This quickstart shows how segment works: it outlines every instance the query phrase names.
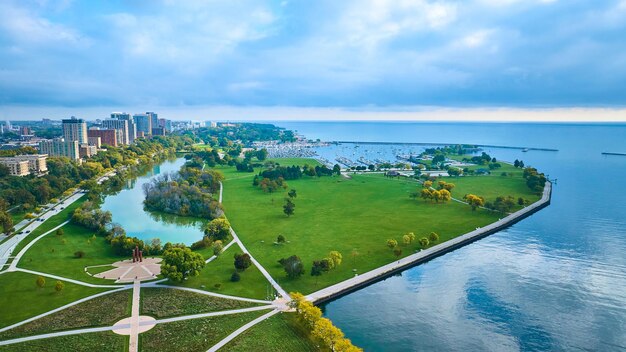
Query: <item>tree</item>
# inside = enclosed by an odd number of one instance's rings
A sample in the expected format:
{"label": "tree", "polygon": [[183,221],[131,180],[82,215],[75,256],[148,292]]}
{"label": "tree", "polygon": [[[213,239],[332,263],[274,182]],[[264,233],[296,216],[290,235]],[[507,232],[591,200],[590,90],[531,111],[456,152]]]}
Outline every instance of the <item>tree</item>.
{"label": "tree", "polygon": [[328,346],[330,351],[335,351],[335,348],[334,348],[338,341],[344,339],[344,335],[342,331],[333,325],[329,319],[325,318],[321,318],[315,322],[314,327],[311,334],[315,339],[320,341],[324,346]]}
{"label": "tree", "polygon": [[201,254],[193,252],[187,247],[174,247],[166,250],[163,254],[163,263],[161,266],[161,273],[166,277],[174,281],[181,282],[189,276],[194,276],[198,275],[200,270],[204,267],[205,263],[204,259]]}
{"label": "tree", "polygon": [[341,171],[341,167],[337,164],[335,164],[333,168],[333,173],[334,173],[339,176]]}
{"label": "tree", "polygon": [[423,186],[424,188],[429,189],[432,187],[432,181],[426,180],[428,181],[424,181]]}
{"label": "tree", "polygon": [[485,199],[482,197],[472,194],[466,194],[463,199],[470,205],[473,211],[475,211],[478,207],[482,207],[485,203]]}
{"label": "tree", "polygon": [[410,240],[409,244],[410,243],[412,243],[415,239],[416,237],[414,233],[412,232],[410,232],[405,235],[408,236]]}
{"label": "tree", "polygon": [[402,248],[398,246],[393,249],[393,252],[396,257],[400,257],[402,254]]}
{"label": "tree", "polygon": [[525,165],[523,161],[520,160],[519,164],[519,168],[524,168]]}
{"label": "tree", "polygon": [[514,163],[514,167],[517,168],[520,166],[520,161],[517,159],[515,159]]}
{"label": "tree", "polygon": [[517,203],[518,205],[522,206],[526,203],[525,202],[524,198],[520,197],[519,196]]}
{"label": "tree", "polygon": [[278,261],[283,267],[289,278],[297,278],[304,274],[304,267],[300,258],[295,255],[293,255],[287,258],[283,258]]}
{"label": "tree", "polygon": [[389,248],[391,249],[395,248],[398,244],[398,242],[394,239],[388,239],[386,243]]}
{"label": "tree", "polygon": [[429,242],[428,238],[424,237],[422,237],[419,241],[419,242],[422,247],[422,248],[426,248],[429,244]]}
{"label": "tree", "polygon": [[284,235],[280,234],[277,237],[277,243],[282,244],[286,242],[286,237],[285,239]]}
{"label": "tree", "polygon": [[42,276],[38,276],[36,280],[36,284],[39,288],[43,288],[45,286],[45,282],[46,282],[44,277]]}
{"label": "tree", "polygon": [[432,194],[430,189],[426,188],[423,188],[420,193],[420,197],[425,200],[430,199],[432,198]]}
{"label": "tree", "polygon": [[74,257],[79,259],[84,257],[85,255],[84,251],[77,251],[74,253]]}
{"label": "tree", "polygon": [[316,277],[316,281],[315,284],[317,285],[318,280],[319,276],[321,276],[324,270],[323,269],[321,261],[313,261],[313,264],[311,270],[311,276],[315,276]]}
{"label": "tree", "polygon": [[286,202],[284,206],[283,207],[284,210],[283,210],[285,214],[289,217],[294,214],[295,206],[295,205],[291,200],[290,198],[286,198],[285,200]]}
{"label": "tree", "polygon": [[64,234],[64,230],[61,228],[60,228],[56,230],[56,235],[59,236],[63,236]]}
{"label": "tree", "polygon": [[56,281],[55,286],[55,291],[58,292],[62,291],[64,289],[65,285],[62,281]]}
{"label": "tree", "polygon": [[433,232],[431,232],[429,236],[430,243],[431,242],[437,242],[439,239],[439,235],[437,233]]}
{"label": "tree", "polygon": [[231,226],[229,222],[226,218],[221,217],[213,220],[208,223],[204,228],[204,234],[209,237],[213,240],[217,240],[224,241],[229,237],[230,233],[230,228]]}
{"label": "tree", "polygon": [[411,238],[407,235],[403,235],[403,241],[404,245],[409,245],[411,242]]}
{"label": "tree", "polygon": [[288,193],[288,196],[291,198],[295,198],[297,197],[297,193],[295,189],[291,189]]}
{"label": "tree", "polygon": [[223,245],[222,241],[218,240],[212,243],[213,253],[215,256],[218,256],[222,253],[223,249]]}
{"label": "tree", "polygon": [[236,270],[231,276],[231,282],[239,282],[240,280],[240,275]]}
{"label": "tree", "polygon": [[333,267],[335,267],[339,266],[342,262],[342,255],[340,252],[336,251],[331,251],[329,254],[329,258],[332,262],[333,263]]}
{"label": "tree", "polygon": [[252,265],[252,261],[249,254],[245,253],[241,254],[237,253],[234,256],[234,264],[235,268],[239,271],[243,271],[245,270]]}

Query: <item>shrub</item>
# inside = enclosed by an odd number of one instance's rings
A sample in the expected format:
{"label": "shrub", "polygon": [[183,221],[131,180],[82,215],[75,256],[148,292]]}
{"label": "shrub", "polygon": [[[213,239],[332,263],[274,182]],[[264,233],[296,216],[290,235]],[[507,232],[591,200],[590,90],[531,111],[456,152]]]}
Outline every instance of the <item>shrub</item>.
{"label": "shrub", "polygon": [[240,275],[236,270],[231,276],[231,282],[239,282],[240,280]]}
{"label": "shrub", "polygon": [[82,251],[77,251],[74,253],[74,257],[79,259],[84,257],[85,255],[86,254]]}

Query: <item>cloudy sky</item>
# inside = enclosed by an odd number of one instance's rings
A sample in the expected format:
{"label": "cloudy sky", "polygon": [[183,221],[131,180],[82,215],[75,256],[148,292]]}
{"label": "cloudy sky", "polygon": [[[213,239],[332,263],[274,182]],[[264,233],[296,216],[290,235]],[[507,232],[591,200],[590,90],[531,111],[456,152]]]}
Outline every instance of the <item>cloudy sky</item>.
{"label": "cloudy sky", "polygon": [[413,0],[221,1],[127,0],[91,1],[1,0],[0,5],[0,118],[18,118],[27,112],[107,111],[123,109],[185,111],[201,113],[202,109],[277,109],[386,112],[426,109],[546,109],[599,108],[622,109],[626,98],[626,0],[471,0],[447,1]]}

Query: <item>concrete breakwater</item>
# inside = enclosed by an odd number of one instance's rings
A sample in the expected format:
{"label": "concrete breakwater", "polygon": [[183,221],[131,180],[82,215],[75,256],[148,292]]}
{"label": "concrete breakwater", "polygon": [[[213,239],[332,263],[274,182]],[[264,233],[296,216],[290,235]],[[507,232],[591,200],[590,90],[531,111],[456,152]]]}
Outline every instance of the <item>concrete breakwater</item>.
{"label": "concrete breakwater", "polygon": [[[405,145],[428,146],[452,146],[457,145],[462,143],[429,143],[407,142],[381,142],[359,141],[334,141],[330,143],[349,144],[379,145]],[[473,146],[487,148],[494,148],[509,149],[524,150],[545,151],[558,152],[558,149],[546,148],[525,147],[513,146],[482,145],[480,144],[470,144]]]}
{"label": "concrete breakwater", "polygon": [[399,272],[425,262],[473,242],[503,229],[531,215],[549,205],[551,199],[552,185],[550,182],[546,182],[542,196],[540,200],[491,224],[488,225],[416,253],[389,264],[383,266],[307,295],[308,299],[316,304],[335,299],[349,293],[387,278]]}

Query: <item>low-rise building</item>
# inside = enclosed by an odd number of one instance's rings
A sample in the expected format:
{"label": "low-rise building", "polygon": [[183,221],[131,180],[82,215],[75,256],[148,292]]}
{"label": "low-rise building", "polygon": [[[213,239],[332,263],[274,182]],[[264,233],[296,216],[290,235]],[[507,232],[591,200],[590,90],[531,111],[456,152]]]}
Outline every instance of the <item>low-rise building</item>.
{"label": "low-rise building", "polygon": [[97,136],[99,137],[88,137],[88,145],[90,146],[94,146],[98,149],[100,149],[102,144],[101,137]]}
{"label": "low-rise building", "polygon": [[24,176],[30,173],[29,169],[29,165],[28,161],[22,160],[17,160],[13,158],[0,158],[0,164],[6,166],[9,170],[9,174],[13,176]]}
{"label": "low-rise building", "polygon": [[96,146],[86,145],[88,144],[83,144],[79,146],[79,156],[82,158],[87,158],[93,156],[97,154],[97,150]]}

